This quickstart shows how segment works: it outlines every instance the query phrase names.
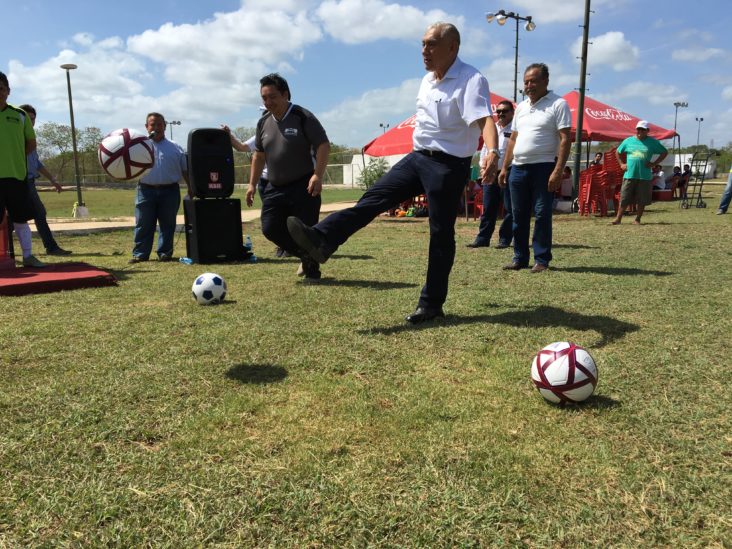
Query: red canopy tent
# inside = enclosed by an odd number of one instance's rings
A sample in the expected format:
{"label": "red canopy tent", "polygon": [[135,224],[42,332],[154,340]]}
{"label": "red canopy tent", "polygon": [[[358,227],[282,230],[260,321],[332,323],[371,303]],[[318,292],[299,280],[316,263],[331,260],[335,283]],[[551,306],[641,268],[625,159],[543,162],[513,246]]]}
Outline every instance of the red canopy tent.
{"label": "red canopy tent", "polygon": [[[413,115],[402,122],[395,127],[384,133],[364,146],[363,152],[371,156],[385,156],[409,153],[413,148],[412,136],[415,124],[416,115]],[[492,113],[495,113],[497,104],[503,101],[508,101],[504,97],[491,93],[490,101]]]}
{"label": "red canopy tent", "polygon": [[[582,141],[621,141],[628,137],[636,134],[636,125],[640,118],[627,113],[593,99],[586,95],[584,99],[584,111],[582,137]],[[579,91],[571,91],[563,96],[569,105],[572,113],[572,121],[571,138],[574,142],[577,123],[579,96]],[[675,132],[653,124],[649,124],[649,135],[658,140],[674,138]]]}

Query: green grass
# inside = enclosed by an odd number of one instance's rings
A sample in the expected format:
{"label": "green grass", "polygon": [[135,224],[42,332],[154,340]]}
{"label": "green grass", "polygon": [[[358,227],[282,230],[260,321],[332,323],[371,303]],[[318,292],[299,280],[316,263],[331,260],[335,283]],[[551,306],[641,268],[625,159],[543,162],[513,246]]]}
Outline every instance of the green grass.
{"label": "green grass", "polygon": [[[640,226],[609,227],[607,219],[555,216],[553,269],[541,275],[499,270],[510,258],[509,250],[467,249],[478,223],[458,221],[458,248],[444,321],[418,328],[406,328],[401,319],[414,308],[424,277],[428,236],[426,220],[378,219],[354,236],[323,268],[323,284],[304,286],[295,277],[296,259],[275,260],[256,223],[248,225],[260,263],[204,266],[152,262],[127,266],[131,230],[58,239],[76,257],[112,271],[120,281],[117,287],[0,299],[0,546],[324,546],[729,547],[732,531],[730,390],[726,372],[730,330],[732,216],[714,216],[717,197],[708,197],[709,209],[680,210],[677,202],[653,204]],[[545,403],[530,383],[529,362],[541,347],[556,340],[571,340],[589,348],[600,369],[597,394],[583,405],[562,409]],[[229,302],[217,307],[197,307],[189,295],[193,277],[207,269],[221,273],[229,283]],[[182,237],[175,252],[185,252]]]}
{"label": "green grass", "polygon": [[[97,219],[134,216],[135,189],[93,189],[82,189],[82,197],[90,212],[90,217]],[[61,193],[49,192],[41,192],[41,198],[47,210],[48,218],[71,218],[73,205],[77,200],[77,194],[75,189],[68,189]],[[358,200],[363,193],[363,189],[344,186],[326,186],[323,191],[323,203],[328,203]],[[237,188],[232,197],[240,199],[245,208],[244,191]],[[261,201],[257,194],[252,208],[261,208]],[[44,185],[39,185],[39,189],[45,189]]]}

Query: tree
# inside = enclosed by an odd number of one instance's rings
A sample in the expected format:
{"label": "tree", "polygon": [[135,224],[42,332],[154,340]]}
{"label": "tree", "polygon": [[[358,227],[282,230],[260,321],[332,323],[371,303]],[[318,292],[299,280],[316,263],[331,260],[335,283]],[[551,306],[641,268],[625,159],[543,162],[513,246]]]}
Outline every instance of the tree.
{"label": "tree", "polygon": [[359,183],[366,191],[370,188],[388,171],[389,167],[387,161],[383,158],[372,158],[369,162],[363,169],[359,177]]}

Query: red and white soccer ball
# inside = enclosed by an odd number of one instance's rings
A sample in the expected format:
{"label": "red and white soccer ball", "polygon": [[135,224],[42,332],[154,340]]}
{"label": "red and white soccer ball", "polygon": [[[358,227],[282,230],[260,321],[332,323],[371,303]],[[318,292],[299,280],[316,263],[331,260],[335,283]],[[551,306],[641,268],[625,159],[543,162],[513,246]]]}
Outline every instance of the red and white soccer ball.
{"label": "red and white soccer ball", "polygon": [[154,166],[154,151],[152,142],[146,134],[132,129],[123,128],[113,131],[103,139],[98,148],[98,155],[100,164],[107,174],[116,179],[123,180],[128,180],[140,177]]}
{"label": "red and white soccer ball", "polygon": [[584,401],[593,394],[598,380],[598,373],[596,364],[587,350],[580,346],[570,342],[555,342],[545,347],[537,353],[532,362],[531,371],[532,380],[542,396],[548,401],[562,405]]}

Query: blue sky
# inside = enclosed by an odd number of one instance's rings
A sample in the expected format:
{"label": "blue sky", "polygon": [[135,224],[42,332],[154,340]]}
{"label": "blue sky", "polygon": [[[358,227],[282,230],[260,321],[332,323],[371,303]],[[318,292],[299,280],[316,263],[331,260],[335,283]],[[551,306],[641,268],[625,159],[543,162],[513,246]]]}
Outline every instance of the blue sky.
{"label": "blue sky", "polygon": [[[76,123],[79,127],[94,125],[106,132],[122,127],[142,128],[146,112],[156,110],[183,124],[174,128],[174,139],[185,144],[187,132],[195,127],[254,126],[259,115],[258,78],[277,70],[289,80],[295,102],[315,112],[334,143],[361,147],[381,132],[380,123],[395,125],[413,113],[416,90],[424,73],[419,43],[427,25],[440,19],[456,23],[462,34],[461,57],[485,73],[493,91],[510,98],[513,94],[515,22],[501,26],[485,21],[485,12],[502,9],[532,16],[537,26],[533,33],[520,29],[519,70],[533,62],[546,62],[551,70],[550,87],[561,95],[579,86],[578,60],[585,0],[457,0],[398,2],[387,0],[174,0],[107,2],[72,0],[0,0],[3,11],[3,31],[0,35],[0,69],[11,78],[10,104],[33,103],[39,111],[39,121],[69,122],[65,75],[58,65],[73,62],[80,67],[71,73]],[[674,127],[674,101],[687,101],[690,107],[679,109],[677,126],[684,145],[696,143],[699,118],[703,118],[700,142],[720,147],[732,141],[732,45],[729,2],[710,0],[698,3],[703,12],[690,13],[690,3],[682,1],[593,0],[590,33],[588,95],[667,128]]]}

